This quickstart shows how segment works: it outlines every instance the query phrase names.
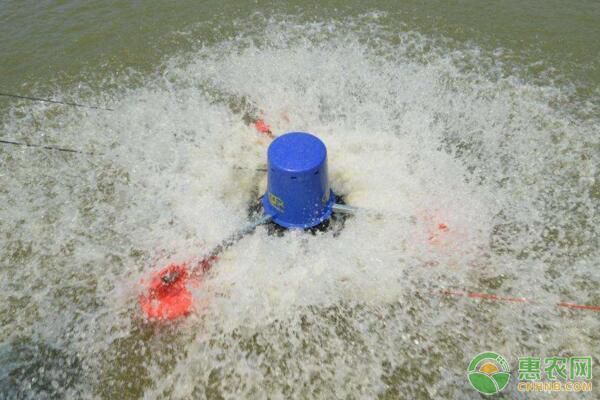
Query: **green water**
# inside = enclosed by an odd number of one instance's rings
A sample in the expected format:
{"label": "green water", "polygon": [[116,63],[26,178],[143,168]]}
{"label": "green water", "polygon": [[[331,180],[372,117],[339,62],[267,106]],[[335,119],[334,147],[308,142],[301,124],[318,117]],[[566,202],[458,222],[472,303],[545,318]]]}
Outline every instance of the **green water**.
{"label": "green water", "polygon": [[[57,81],[61,84],[75,84],[81,82],[83,73],[93,73],[96,80],[128,68],[152,72],[164,57],[185,48],[189,42],[178,37],[176,33],[198,23],[210,21],[216,24],[257,12],[266,15],[300,15],[302,20],[324,20],[356,15],[371,11],[388,11],[387,24],[396,29],[413,29],[425,33],[433,32],[463,42],[471,42],[488,49],[502,48],[508,52],[505,57],[526,68],[528,76],[543,80],[556,79],[577,83],[583,94],[596,93],[600,82],[600,3],[594,0],[576,1],[469,1],[331,2],[269,2],[183,1],[174,2],[109,1],[5,1],[0,6],[0,50],[2,58],[1,90],[27,92],[32,88]],[[220,39],[212,33],[201,32],[189,40],[211,41]],[[239,33],[232,30],[219,32],[225,37]],[[83,79],[88,85],[97,86],[98,82]]]}
{"label": "green water", "polygon": [[[0,138],[56,145],[94,153],[90,156],[7,146],[0,147],[0,398],[418,398],[481,398],[466,381],[466,366],[481,351],[497,351],[506,357],[513,370],[505,398],[538,398],[516,390],[518,357],[591,355],[598,370],[599,313],[555,308],[557,301],[600,306],[600,1],[350,1],[346,2],[110,1],[6,1],[0,2],[0,92],[57,99],[113,108],[108,112],[0,97]],[[262,228],[226,252],[202,287],[193,291],[199,310],[186,320],[163,328],[141,322],[136,299],[149,272],[171,261],[184,261],[198,256],[246,222],[249,201],[264,190],[264,175],[252,171],[263,166],[267,141],[244,123],[245,113],[259,109],[276,134],[297,129],[316,132],[328,146],[332,188],[351,204],[380,211],[385,217],[361,215],[349,219],[339,235],[289,233],[275,238]],[[436,295],[442,288],[533,299],[534,303],[502,303]],[[597,390],[576,398],[596,398]]]}

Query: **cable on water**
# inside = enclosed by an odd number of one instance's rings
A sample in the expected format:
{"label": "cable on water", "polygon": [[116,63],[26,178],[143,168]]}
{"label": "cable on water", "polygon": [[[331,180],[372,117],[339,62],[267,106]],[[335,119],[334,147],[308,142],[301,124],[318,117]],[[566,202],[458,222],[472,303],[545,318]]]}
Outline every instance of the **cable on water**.
{"label": "cable on water", "polygon": [[23,142],[14,141],[2,139],[0,139],[0,143],[3,144],[13,145],[20,146],[35,148],[39,148],[49,150],[59,151],[63,152],[83,154],[91,155],[95,155],[95,153],[82,151],[73,149],[47,145],[37,144],[31,144]]}
{"label": "cable on water", "polygon": [[57,100],[40,98],[36,97],[19,95],[0,92],[0,96],[5,97],[11,98],[22,99],[33,101],[44,102],[58,104],[66,105],[76,107],[101,110],[108,111],[114,111],[114,109],[97,106],[85,105],[73,102],[69,102]]}
{"label": "cable on water", "polygon": [[[0,144],[8,145],[21,146],[32,148],[36,148],[40,149],[58,151],[63,152],[80,154],[98,156],[102,156],[102,153],[87,152],[79,150],[74,149],[55,146],[47,145],[35,144],[31,144],[23,142],[14,141],[10,140],[0,139]],[[238,170],[247,170],[261,172],[265,172],[268,170],[263,167],[255,167],[257,168],[234,165],[232,168]]]}

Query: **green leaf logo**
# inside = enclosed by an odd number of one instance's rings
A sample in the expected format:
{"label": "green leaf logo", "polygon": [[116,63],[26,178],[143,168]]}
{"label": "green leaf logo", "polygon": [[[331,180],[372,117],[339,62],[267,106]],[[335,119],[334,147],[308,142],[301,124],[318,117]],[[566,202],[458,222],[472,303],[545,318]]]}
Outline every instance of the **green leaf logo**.
{"label": "green leaf logo", "polygon": [[468,379],[470,383],[476,390],[485,395],[491,395],[496,394],[504,389],[507,385],[510,379],[510,368],[505,358],[498,354],[493,352],[483,352],[474,357],[470,363],[468,369]]}

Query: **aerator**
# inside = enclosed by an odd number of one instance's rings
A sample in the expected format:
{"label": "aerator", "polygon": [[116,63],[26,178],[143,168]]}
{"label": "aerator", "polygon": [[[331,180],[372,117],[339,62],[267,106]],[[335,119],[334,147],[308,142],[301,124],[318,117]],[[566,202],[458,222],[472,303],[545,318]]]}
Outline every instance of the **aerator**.
{"label": "aerator", "polygon": [[329,186],[327,164],[327,149],[321,140],[311,134],[303,132],[290,132],[275,139],[268,148],[268,164],[267,168],[268,178],[267,190],[262,199],[262,203],[265,214],[271,216],[273,222],[285,228],[311,228],[330,218],[333,208],[335,195]]}
{"label": "aerator", "polygon": [[203,274],[209,270],[218,259],[218,255],[262,224],[272,222],[285,229],[311,229],[329,220],[333,213],[352,214],[356,210],[352,207],[335,203],[335,196],[329,185],[327,163],[327,150],[323,142],[314,135],[304,132],[289,132],[278,137],[269,145],[267,156],[268,166],[267,170],[268,180],[267,189],[261,200],[262,214],[257,220],[227,238],[198,261],[170,265],[157,272],[151,277],[148,290],[139,296],[139,302],[147,320],[172,320],[189,314],[193,308],[193,300],[188,284],[199,284]]}

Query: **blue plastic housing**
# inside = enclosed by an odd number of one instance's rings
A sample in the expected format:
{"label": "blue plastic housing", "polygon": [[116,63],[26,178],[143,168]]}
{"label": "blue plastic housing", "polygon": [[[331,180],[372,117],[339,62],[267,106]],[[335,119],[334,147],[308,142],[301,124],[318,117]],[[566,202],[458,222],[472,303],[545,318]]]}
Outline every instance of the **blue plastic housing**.
{"label": "blue plastic housing", "polygon": [[273,222],[286,228],[309,228],[317,225],[330,217],[335,196],[329,186],[327,163],[327,151],[323,142],[314,135],[304,132],[290,132],[276,138],[268,148],[268,184],[267,191],[263,197],[262,202],[266,214],[273,216]]}

